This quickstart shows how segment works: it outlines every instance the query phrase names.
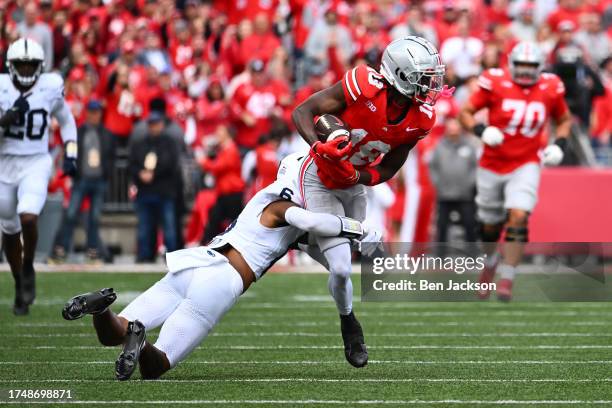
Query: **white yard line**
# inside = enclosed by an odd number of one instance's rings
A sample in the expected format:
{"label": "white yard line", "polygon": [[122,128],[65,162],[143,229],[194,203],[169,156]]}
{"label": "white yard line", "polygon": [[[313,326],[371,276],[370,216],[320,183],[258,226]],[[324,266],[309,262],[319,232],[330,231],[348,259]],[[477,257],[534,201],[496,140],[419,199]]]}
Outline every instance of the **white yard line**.
{"label": "white yard line", "polygon": [[[198,379],[194,380],[178,379],[161,379],[153,381],[134,380],[133,382],[139,382],[148,384],[155,383],[199,384],[212,383],[260,383],[293,382],[318,383],[589,383],[612,382],[612,378],[594,379],[562,379],[556,378],[534,379],[482,379],[460,378],[401,378],[397,379],[393,378],[365,378],[353,379],[299,378],[249,378],[245,379]],[[56,383],[62,383],[66,382],[75,383],[117,383],[117,380],[103,379],[28,379],[24,380],[0,380],[2,384]]]}
{"label": "white yard line", "polygon": [[[597,364],[612,364],[612,360],[370,360],[369,364],[378,364],[437,365],[461,365],[514,364],[537,365],[571,365],[576,364],[580,365]],[[229,361],[215,360],[188,360],[181,362],[181,365],[197,364],[208,365],[345,365],[346,361],[312,360],[303,360],[287,361],[275,360],[265,361],[249,360],[241,361],[233,360]],[[113,364],[115,362],[108,360],[78,361],[61,361],[0,361],[0,365],[82,365],[86,364],[99,365]],[[6,382],[1,379],[0,382]]]}
{"label": "white yard line", "polygon": [[[345,406],[360,405],[438,405],[442,404],[449,405],[569,405],[606,405],[611,404],[612,400],[467,400],[455,399],[433,400],[422,400],[418,399],[410,400],[299,400],[253,400],[244,399],[240,400],[76,400],[54,401],[39,401],[27,400],[27,404],[48,405],[71,404],[106,405],[135,405],[239,405],[287,405],[291,406],[300,405],[341,405]],[[4,402],[6,404],[24,404],[24,400]]]}
{"label": "white yard line", "polygon": [[[493,338],[524,337],[528,338],[537,337],[594,337],[605,338],[612,337],[612,334],[588,332],[584,333],[545,332],[537,333],[441,333],[434,333],[368,333],[368,337],[385,337],[400,338],[404,337],[415,338],[425,337],[466,338],[477,338],[484,337]],[[211,334],[211,337],[331,337],[336,338],[339,334],[333,333],[298,332],[216,332]],[[34,333],[0,333],[0,338],[36,338],[57,337],[61,338],[84,337],[90,337],[94,334],[88,333],[46,333],[42,334]]]}
{"label": "white yard line", "polygon": [[[505,345],[501,346],[497,345],[428,345],[389,345],[369,346],[368,348],[374,350],[388,349],[389,350],[580,350],[591,349],[595,350],[606,349],[611,349],[612,345],[533,345],[525,346]],[[265,346],[243,345],[232,345],[228,346],[210,345],[203,346],[198,348],[200,350],[247,350],[252,351],[275,350],[289,350],[302,349],[306,350],[310,349],[315,350],[337,350],[341,349],[341,345],[287,345]],[[89,350],[109,350],[99,346],[44,346],[0,346],[0,350],[72,350],[76,349]]]}

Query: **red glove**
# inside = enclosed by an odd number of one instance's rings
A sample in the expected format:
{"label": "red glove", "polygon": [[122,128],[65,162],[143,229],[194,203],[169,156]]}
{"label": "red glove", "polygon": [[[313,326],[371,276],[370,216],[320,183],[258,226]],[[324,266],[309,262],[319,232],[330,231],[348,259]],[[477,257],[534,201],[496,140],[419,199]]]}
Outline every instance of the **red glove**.
{"label": "red glove", "polygon": [[[344,136],[342,137],[338,137],[330,141],[324,143],[319,141],[315,142],[311,147],[311,152],[313,152],[317,155],[329,160],[340,160],[344,158],[349,153],[352,148],[352,145],[349,138]],[[340,147],[344,142],[344,146]]]}
{"label": "red glove", "polygon": [[330,189],[340,189],[347,188],[356,184],[359,179],[359,173],[348,160],[338,161],[331,161],[314,155],[314,160],[317,165],[317,173],[323,185]]}

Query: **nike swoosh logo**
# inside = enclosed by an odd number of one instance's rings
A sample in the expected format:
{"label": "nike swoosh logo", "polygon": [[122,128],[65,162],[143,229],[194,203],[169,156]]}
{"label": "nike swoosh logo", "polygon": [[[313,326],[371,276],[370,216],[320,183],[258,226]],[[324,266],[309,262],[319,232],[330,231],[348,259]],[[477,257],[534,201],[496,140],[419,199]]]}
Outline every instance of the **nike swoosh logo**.
{"label": "nike swoosh logo", "polygon": [[406,132],[409,132],[421,130],[418,128],[412,128],[408,127],[410,128],[406,128]]}

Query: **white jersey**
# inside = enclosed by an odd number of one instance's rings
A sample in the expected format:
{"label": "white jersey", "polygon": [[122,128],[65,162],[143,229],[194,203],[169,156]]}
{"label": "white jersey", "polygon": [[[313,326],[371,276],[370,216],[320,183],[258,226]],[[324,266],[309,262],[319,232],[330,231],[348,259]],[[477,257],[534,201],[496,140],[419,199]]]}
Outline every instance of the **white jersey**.
{"label": "white jersey", "polygon": [[280,163],[276,181],[256,194],[247,204],[237,219],[228,227],[226,231],[216,237],[205,247],[190,248],[176,251],[166,254],[166,261],[170,273],[174,273],[185,269],[210,265],[212,253],[211,249],[220,248],[228,244],[235,248],[243,257],[258,279],[279,259],[287,252],[289,248],[305,232],[293,226],[286,226],[275,228],[269,228],[262,225],[259,220],[263,211],[269,204],[282,199],[289,200],[303,208],[304,202],[299,183],[299,175],[304,159],[308,155],[296,153],[288,156]]}
{"label": "white jersey", "polygon": [[[56,73],[43,73],[31,89],[26,92],[30,110],[18,119],[18,124],[10,126],[0,133],[2,137],[0,144],[0,154],[7,155],[28,155],[48,153],[50,126],[52,116],[58,120],[63,141],[76,141],[76,125],[69,107],[64,99],[64,88],[63,79]],[[11,108],[20,95],[20,91],[15,87],[8,74],[0,74],[0,116]]]}
{"label": "white jersey", "polygon": [[279,259],[286,254],[289,248],[304,232],[293,226],[289,225],[271,229],[260,224],[260,217],[264,209],[271,203],[283,199],[289,200],[303,208],[304,202],[299,184],[299,175],[300,169],[306,155],[298,153],[288,156],[281,162],[275,182],[258,192],[247,204],[239,216],[226,231],[213,239],[208,246],[212,248],[219,248],[227,244],[239,251],[258,279]]}

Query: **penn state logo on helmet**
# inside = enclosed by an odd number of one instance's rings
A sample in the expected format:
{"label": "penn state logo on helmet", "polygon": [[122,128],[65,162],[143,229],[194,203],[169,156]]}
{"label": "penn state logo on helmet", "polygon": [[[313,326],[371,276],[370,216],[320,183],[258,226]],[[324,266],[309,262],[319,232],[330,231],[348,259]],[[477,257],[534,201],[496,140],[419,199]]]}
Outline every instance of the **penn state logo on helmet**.
{"label": "penn state logo on helmet", "polygon": [[41,46],[35,41],[31,39],[21,38],[10,45],[7,52],[7,66],[10,78],[15,84],[26,88],[34,85],[42,73],[44,66],[44,52]]}
{"label": "penn state logo on helmet", "polygon": [[434,105],[443,89],[443,80],[445,72],[445,67],[441,62],[440,56],[436,48],[426,39],[416,36],[409,36],[392,42],[384,50],[381,62],[380,72],[387,81],[391,85],[400,93],[415,100],[420,103]]}

